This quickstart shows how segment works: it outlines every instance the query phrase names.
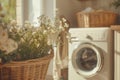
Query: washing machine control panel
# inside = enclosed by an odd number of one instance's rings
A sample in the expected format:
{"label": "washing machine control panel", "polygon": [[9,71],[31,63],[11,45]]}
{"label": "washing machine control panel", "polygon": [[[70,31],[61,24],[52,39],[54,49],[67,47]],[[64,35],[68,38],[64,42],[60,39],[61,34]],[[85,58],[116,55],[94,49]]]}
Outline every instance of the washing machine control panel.
{"label": "washing machine control panel", "polygon": [[80,33],[80,31],[78,32],[74,31],[76,32],[70,32],[71,36],[71,41],[78,41],[82,40],[86,41],[84,40],[90,41],[88,40],[93,41],[106,41],[108,36],[107,35],[108,32],[104,31],[105,32],[101,31],[103,32],[97,31],[89,32],[89,31],[85,33],[86,32],[81,31]]}

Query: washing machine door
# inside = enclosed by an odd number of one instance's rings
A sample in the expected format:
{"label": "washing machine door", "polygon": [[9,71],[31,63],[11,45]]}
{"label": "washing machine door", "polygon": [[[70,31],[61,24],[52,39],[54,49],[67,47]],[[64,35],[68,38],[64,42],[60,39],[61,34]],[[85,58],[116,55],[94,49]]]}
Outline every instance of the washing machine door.
{"label": "washing machine door", "polygon": [[103,58],[102,54],[100,50],[100,49],[95,46],[91,44],[83,44],[79,46],[74,52],[72,56],[72,62],[73,66],[77,73],[83,76],[88,77],[94,76],[97,72],[99,72],[102,66]]}

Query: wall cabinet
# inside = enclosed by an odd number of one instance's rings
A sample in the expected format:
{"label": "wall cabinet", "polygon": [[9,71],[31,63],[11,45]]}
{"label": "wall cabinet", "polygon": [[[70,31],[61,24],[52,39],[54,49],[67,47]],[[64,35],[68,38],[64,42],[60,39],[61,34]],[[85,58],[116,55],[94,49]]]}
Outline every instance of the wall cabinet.
{"label": "wall cabinet", "polygon": [[113,54],[115,54],[114,57],[114,65],[115,63],[114,68],[114,80],[120,80],[120,31],[115,31],[114,34],[114,39],[115,45],[114,43],[115,47],[114,45],[115,50],[114,48],[115,53]]}
{"label": "wall cabinet", "polygon": [[113,25],[112,24],[111,29],[114,30],[114,80],[120,80],[120,25]]}

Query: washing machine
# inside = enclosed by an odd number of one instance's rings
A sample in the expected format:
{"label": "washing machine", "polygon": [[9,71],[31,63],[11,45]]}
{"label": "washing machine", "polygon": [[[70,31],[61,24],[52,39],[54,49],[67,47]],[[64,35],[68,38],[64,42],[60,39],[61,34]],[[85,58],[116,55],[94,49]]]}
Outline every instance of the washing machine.
{"label": "washing machine", "polygon": [[69,54],[68,72],[68,80],[114,80],[113,62],[113,48],[114,50],[113,43],[113,32],[110,28],[106,27],[101,27],[103,28],[71,28],[69,31],[71,38],[69,40],[69,50],[68,56]]}

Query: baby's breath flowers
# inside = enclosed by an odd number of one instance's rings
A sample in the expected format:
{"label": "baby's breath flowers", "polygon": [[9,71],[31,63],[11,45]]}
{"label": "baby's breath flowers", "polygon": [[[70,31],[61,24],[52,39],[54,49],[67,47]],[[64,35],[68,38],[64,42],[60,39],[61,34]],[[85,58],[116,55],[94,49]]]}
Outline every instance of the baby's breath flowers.
{"label": "baby's breath flowers", "polygon": [[59,38],[59,34],[67,29],[68,29],[69,25],[70,24],[66,23],[66,19],[64,18],[59,18],[57,17],[53,19],[51,19],[48,17],[43,15],[38,18],[39,24],[38,28],[33,25],[28,21],[27,20],[23,26],[18,26],[15,20],[12,20],[9,25],[6,26],[4,26],[8,28],[3,29],[3,27],[0,27],[0,57],[3,62],[12,61],[18,61],[32,59],[39,58],[48,55],[50,50],[52,49],[55,44],[57,44],[57,39]]}

